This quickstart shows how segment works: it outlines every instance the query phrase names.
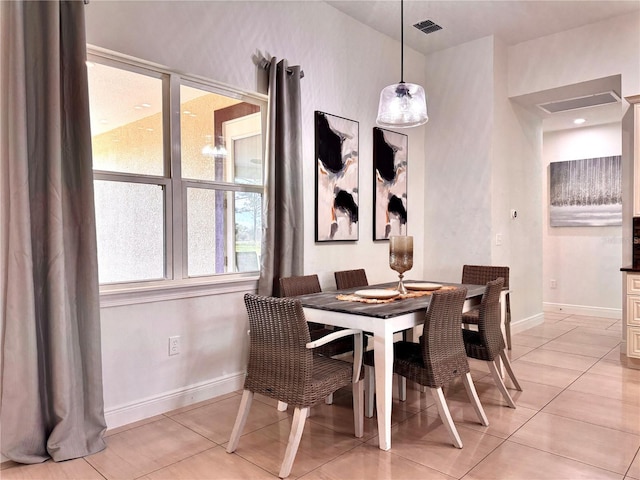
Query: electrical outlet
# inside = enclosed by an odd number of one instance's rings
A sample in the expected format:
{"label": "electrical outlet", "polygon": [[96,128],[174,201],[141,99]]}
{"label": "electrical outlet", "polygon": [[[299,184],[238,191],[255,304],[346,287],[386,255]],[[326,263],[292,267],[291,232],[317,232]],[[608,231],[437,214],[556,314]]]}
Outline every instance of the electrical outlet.
{"label": "electrical outlet", "polygon": [[557,287],[557,280],[553,279],[551,279],[550,282],[550,288],[552,289],[556,289]]}
{"label": "electrical outlet", "polygon": [[168,355],[171,356],[176,355],[180,353],[180,336],[171,336],[173,337],[169,337],[169,348]]}
{"label": "electrical outlet", "polygon": [[496,234],[495,241],[496,246],[501,246],[503,242],[503,235],[499,233],[500,234]]}

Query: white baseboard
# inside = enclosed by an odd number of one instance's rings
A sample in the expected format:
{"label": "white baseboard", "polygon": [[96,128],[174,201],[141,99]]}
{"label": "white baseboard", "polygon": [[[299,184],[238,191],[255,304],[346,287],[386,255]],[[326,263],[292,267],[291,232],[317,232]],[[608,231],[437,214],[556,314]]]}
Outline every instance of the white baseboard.
{"label": "white baseboard", "polygon": [[108,429],[114,428],[141,420],[218,396],[242,389],[245,377],[243,372],[202,382],[126,404],[105,409],[105,417]]}
{"label": "white baseboard", "polygon": [[536,315],[523,319],[516,321],[511,321],[511,334],[513,335],[524,331],[534,327],[543,323],[545,314],[541,313]]}
{"label": "white baseboard", "polygon": [[622,318],[622,309],[599,307],[575,305],[544,302],[543,305],[543,311],[546,312],[561,313],[575,315],[593,316],[605,318],[620,319]]}

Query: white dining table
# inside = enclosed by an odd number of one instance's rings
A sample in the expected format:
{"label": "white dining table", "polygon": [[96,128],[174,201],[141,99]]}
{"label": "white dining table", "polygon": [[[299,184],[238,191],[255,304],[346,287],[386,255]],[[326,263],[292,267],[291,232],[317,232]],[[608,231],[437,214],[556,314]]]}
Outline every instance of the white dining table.
{"label": "white dining table", "polygon": [[[337,295],[352,293],[357,289],[316,293],[297,297],[301,301],[307,321],[340,327],[359,329],[373,334],[373,342],[375,369],[375,384],[377,416],[380,450],[387,450],[391,449],[391,423],[393,360],[393,340],[394,334],[423,324],[427,307],[430,303],[431,295],[399,299],[389,303],[367,303],[339,300]],[[465,285],[430,281],[426,282],[467,288],[467,297],[462,311],[466,311],[479,303],[486,287],[482,285]],[[392,288],[396,283],[390,283],[359,288]]]}

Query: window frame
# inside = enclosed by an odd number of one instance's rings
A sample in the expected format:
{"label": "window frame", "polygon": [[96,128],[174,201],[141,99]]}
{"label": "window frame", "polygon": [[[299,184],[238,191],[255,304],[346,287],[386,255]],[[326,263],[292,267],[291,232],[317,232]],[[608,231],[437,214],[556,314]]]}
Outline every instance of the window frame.
{"label": "window frame", "polygon": [[266,143],[267,95],[246,91],[202,77],[176,71],[167,67],[88,45],[87,50],[87,61],[162,79],[163,176],[93,170],[93,180],[115,181],[161,185],[165,190],[164,214],[165,236],[164,279],[105,284],[99,286],[101,307],[107,307],[186,298],[199,296],[255,290],[260,272],[235,272],[201,276],[188,277],[187,226],[187,188],[203,188],[231,192],[243,191],[264,194],[265,184],[265,159],[263,154],[262,173],[263,183],[259,185],[249,185],[219,181],[183,179],[181,175],[181,125],[180,86],[182,85],[237,99],[260,107],[262,151],[264,152]]}

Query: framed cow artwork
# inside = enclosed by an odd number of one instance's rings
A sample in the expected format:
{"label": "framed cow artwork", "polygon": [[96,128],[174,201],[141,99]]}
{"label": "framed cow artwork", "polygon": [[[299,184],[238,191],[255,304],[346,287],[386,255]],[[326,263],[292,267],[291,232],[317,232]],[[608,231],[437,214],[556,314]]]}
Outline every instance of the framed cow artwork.
{"label": "framed cow artwork", "polygon": [[408,136],[392,131],[374,127],[373,131],[374,201],[373,240],[387,240],[390,236],[407,235],[407,164]]}
{"label": "framed cow artwork", "polygon": [[359,233],[359,122],[322,112],[315,111],[315,151],[316,173],[315,208],[315,242],[346,241],[357,241]]}

